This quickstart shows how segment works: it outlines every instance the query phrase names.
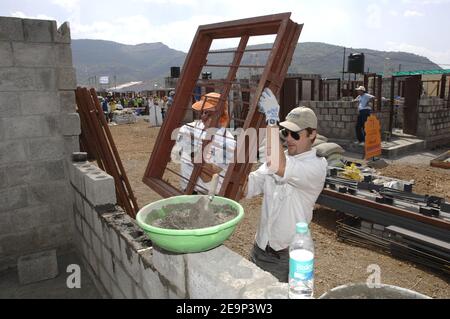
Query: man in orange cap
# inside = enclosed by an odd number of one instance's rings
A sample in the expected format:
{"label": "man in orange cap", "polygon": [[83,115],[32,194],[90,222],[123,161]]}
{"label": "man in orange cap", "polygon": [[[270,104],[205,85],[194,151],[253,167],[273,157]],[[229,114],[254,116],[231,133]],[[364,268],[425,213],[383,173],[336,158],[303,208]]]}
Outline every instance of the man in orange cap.
{"label": "man in orange cap", "polygon": [[[172,160],[180,162],[181,166],[181,174],[183,178],[181,181],[181,189],[186,189],[194,167],[194,163],[201,163],[203,167],[200,177],[197,181],[194,192],[207,193],[210,188],[211,179],[213,174],[219,174],[220,178],[216,191],[219,191],[229,163],[233,161],[236,143],[232,134],[226,129],[229,123],[228,104],[226,101],[222,112],[219,114],[218,106],[221,95],[218,93],[212,92],[202,96],[200,100],[192,105],[192,109],[197,113],[199,120],[187,124],[181,127],[178,133],[176,144],[172,150]],[[218,120],[217,127],[212,127],[214,120]]]}

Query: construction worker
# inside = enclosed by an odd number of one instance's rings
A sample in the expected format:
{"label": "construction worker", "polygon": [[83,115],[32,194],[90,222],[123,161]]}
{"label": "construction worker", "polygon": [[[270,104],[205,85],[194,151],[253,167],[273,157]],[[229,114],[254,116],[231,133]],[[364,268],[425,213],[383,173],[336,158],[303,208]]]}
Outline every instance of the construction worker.
{"label": "construction worker", "polygon": [[[318,197],[323,189],[327,172],[327,161],[323,158],[316,156],[316,150],[311,148],[317,136],[317,117],[311,109],[304,107],[295,108],[288,115],[285,122],[278,124],[280,107],[274,94],[267,87],[259,100],[259,109],[266,117],[268,132],[271,138],[267,138],[266,162],[257,170],[249,175],[247,184],[244,191],[248,199],[264,193],[260,222],[251,256],[252,261],[262,269],[271,273],[282,282],[288,282],[289,262],[289,246],[295,236],[297,223],[303,222],[310,223],[312,219],[313,209]],[[279,135],[279,125],[282,129],[281,133],[287,142],[287,152],[281,146]]]}
{"label": "construction worker", "polygon": [[[194,189],[194,194],[199,193],[206,193],[210,190],[212,175],[219,174],[219,182],[216,191],[219,191],[229,163],[233,162],[236,143],[232,134],[226,129],[229,123],[228,104],[226,101],[222,114],[218,114],[217,106],[220,98],[220,94],[212,92],[202,96],[200,100],[192,105],[192,109],[196,112],[200,120],[189,123],[181,127],[178,133],[176,143],[172,151],[172,160],[181,163],[181,174],[183,177],[180,182],[181,189],[185,190],[187,188],[195,163],[201,163],[203,168],[199,178]],[[218,128],[211,131],[211,126],[215,116],[219,116]],[[207,148],[206,151],[202,148],[204,143]]]}
{"label": "construction worker", "polygon": [[370,102],[374,100],[375,96],[366,93],[366,88],[363,86],[361,86],[356,89],[358,96],[353,102],[358,102],[358,117],[355,129],[356,133],[357,141],[354,142],[359,144],[364,145],[365,141],[365,131],[364,126],[367,120],[370,115],[372,110],[370,106]]}

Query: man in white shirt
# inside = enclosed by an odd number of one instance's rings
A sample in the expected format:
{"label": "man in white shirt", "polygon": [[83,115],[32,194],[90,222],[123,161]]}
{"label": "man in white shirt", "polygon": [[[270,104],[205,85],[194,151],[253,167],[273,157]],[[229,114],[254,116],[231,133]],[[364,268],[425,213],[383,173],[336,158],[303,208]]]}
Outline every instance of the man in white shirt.
{"label": "man in white shirt", "polygon": [[312,147],[317,135],[317,117],[311,109],[304,107],[300,107],[293,110],[280,125],[283,128],[281,132],[286,138],[288,150],[284,151],[278,138],[272,138],[278,136],[279,106],[276,98],[270,90],[266,89],[263,93],[259,102],[260,111],[265,113],[268,124],[268,128],[267,149],[267,161],[256,171],[249,175],[246,191],[246,197],[250,198],[264,193],[260,223],[257,231],[255,244],[251,256],[252,261],[261,268],[271,273],[282,282],[288,282],[289,262],[289,246],[293,240],[296,232],[296,224],[302,222],[310,223],[312,219],[313,208],[324,186],[327,169],[327,160],[317,157],[316,152]]}
{"label": "man in white shirt", "polygon": [[[223,113],[220,116],[216,107],[220,98],[220,94],[213,92],[205,95],[197,102],[192,105],[192,109],[198,113],[200,120],[189,123],[181,127],[178,133],[176,143],[172,151],[171,157],[173,161],[180,162],[180,170],[183,177],[180,181],[180,185],[181,189],[185,190],[192,173],[195,163],[202,163],[203,169],[194,189],[194,194],[200,193],[207,194],[210,188],[213,174],[219,174],[219,181],[216,190],[217,193],[220,189],[229,164],[234,161],[234,151],[236,144],[234,137],[227,128],[229,122],[228,105],[226,101]],[[214,116],[219,116],[218,128],[211,130],[212,121]],[[203,148],[203,144],[209,141],[208,147],[205,152]]]}
{"label": "man in white shirt", "polygon": [[372,110],[370,106],[370,102],[374,100],[374,96],[367,93],[364,86],[361,86],[356,89],[358,96],[353,102],[358,102],[358,109],[359,113],[357,122],[356,127],[356,135],[358,142],[356,143],[364,144],[365,140],[365,131],[364,126],[367,120],[370,115]]}

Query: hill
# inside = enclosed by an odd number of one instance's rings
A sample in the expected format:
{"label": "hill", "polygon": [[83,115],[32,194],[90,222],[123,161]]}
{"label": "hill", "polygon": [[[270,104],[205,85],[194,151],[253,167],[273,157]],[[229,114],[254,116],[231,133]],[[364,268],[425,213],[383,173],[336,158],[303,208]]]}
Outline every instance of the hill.
{"label": "hill", "polygon": [[[132,81],[142,81],[156,79],[160,79],[169,75],[170,66],[182,66],[187,54],[170,48],[161,42],[132,45],[126,45],[110,41],[96,40],[72,40],[73,61],[77,72],[77,79],[80,84],[87,84],[90,77],[108,75],[112,84],[115,76],[117,84]],[[306,42],[297,45],[289,71],[291,73],[309,73],[320,74],[324,77],[337,77],[341,75],[344,49],[339,46],[324,43]],[[402,52],[389,52],[366,49],[347,49],[346,56],[351,52],[361,52],[366,54],[366,70],[373,72],[384,72],[386,58],[390,58],[392,66],[397,70],[408,71],[424,69],[440,69],[440,67],[425,57],[410,53]],[[267,53],[260,52],[256,54],[244,54],[243,64],[263,64],[267,58]],[[228,64],[231,59],[231,54],[220,55],[216,54],[208,56],[209,64]],[[213,78],[223,77],[226,71],[215,68],[207,71],[213,72]],[[239,75],[246,78],[251,71],[241,70]],[[260,48],[269,47],[270,44],[253,45],[251,48]]]}

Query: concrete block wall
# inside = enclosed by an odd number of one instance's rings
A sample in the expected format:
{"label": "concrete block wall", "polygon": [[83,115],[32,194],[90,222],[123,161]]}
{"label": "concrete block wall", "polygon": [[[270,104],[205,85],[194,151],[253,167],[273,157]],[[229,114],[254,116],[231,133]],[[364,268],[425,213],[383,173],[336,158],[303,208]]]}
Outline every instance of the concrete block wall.
{"label": "concrete block wall", "polygon": [[419,114],[417,135],[427,141],[427,147],[433,147],[442,144],[448,144],[450,141],[450,108],[448,108],[445,101],[437,97],[430,97],[426,98],[421,98],[419,105]]}
{"label": "concrete block wall", "polygon": [[[318,133],[327,137],[340,140],[352,140],[356,139],[355,127],[357,122],[358,114],[358,108],[356,103],[349,101],[300,101],[298,105],[306,106],[312,109],[318,118]],[[388,102],[384,101],[380,112],[374,112],[381,124],[382,128],[382,132],[388,130],[389,122],[389,109]]]}
{"label": "concrete block wall", "polygon": [[189,298],[196,299],[214,298],[218,299],[247,298],[261,298],[278,299],[287,298],[288,292],[287,284],[281,284],[272,276],[239,255],[222,246],[207,252],[196,254],[172,254],[152,247],[150,241],[130,217],[115,205],[116,200],[113,179],[96,167],[86,162],[72,164],[70,169],[71,191],[74,195],[74,207],[75,241],[78,250],[99,288],[112,298],[134,298],[149,299],[164,298],[185,299]]}
{"label": "concrete block wall", "polygon": [[72,210],[68,174],[68,160],[73,152],[78,150],[78,136],[80,132],[79,118],[75,112],[75,103],[74,90],[76,86],[75,72],[73,68],[70,44],[70,31],[67,25],[56,28],[56,21],[50,21],[0,17],[0,270],[15,266],[19,256],[65,245],[71,242],[72,233],[71,216]]}

